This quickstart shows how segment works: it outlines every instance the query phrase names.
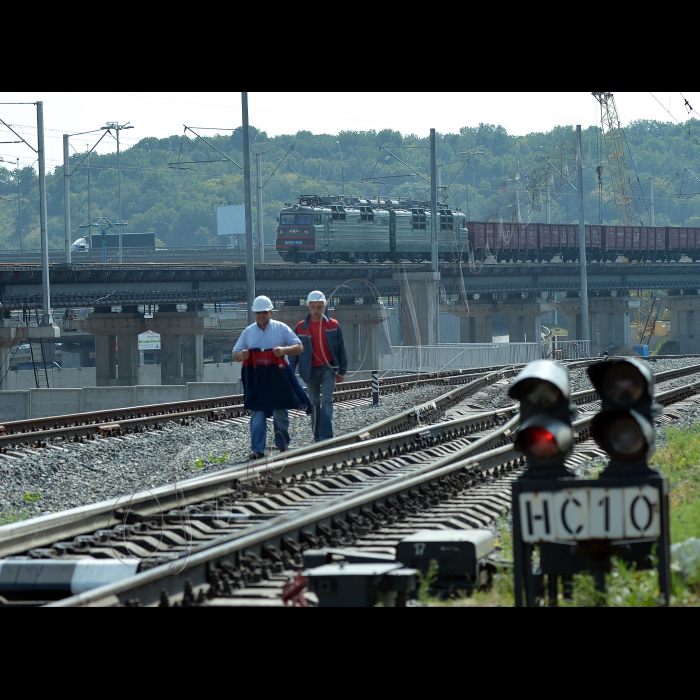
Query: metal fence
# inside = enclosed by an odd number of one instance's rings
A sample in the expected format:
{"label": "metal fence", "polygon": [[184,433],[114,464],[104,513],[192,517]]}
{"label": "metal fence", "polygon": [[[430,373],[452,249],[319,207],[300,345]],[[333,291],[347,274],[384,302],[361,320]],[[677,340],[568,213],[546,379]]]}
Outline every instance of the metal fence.
{"label": "metal fence", "polygon": [[448,370],[525,363],[541,358],[541,351],[538,343],[500,343],[498,344],[447,344],[435,346],[406,346],[392,347],[391,355],[382,355],[380,363],[383,372],[435,372]]}
{"label": "metal fence", "polygon": [[590,353],[591,345],[590,341],[569,341],[553,340],[551,338],[542,342],[542,358],[547,359],[563,360],[582,359],[590,357]]}
{"label": "metal fence", "polygon": [[425,372],[435,372],[458,369],[527,363],[539,359],[548,359],[565,360],[589,357],[590,342],[576,341],[550,341],[539,343],[446,344],[431,346],[391,346],[391,352],[380,356],[380,368],[384,373]]}

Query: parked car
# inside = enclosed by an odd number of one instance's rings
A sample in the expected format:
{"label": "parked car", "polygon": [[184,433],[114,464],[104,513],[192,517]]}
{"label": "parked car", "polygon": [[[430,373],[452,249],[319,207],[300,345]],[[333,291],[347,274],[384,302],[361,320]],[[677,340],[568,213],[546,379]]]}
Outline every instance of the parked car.
{"label": "parked car", "polygon": [[39,371],[43,369],[52,370],[56,369],[60,370],[62,368],[57,362],[54,361],[50,362],[44,362],[43,364],[38,362],[34,363],[30,362],[19,362],[10,369],[17,370],[30,370],[35,369]]}

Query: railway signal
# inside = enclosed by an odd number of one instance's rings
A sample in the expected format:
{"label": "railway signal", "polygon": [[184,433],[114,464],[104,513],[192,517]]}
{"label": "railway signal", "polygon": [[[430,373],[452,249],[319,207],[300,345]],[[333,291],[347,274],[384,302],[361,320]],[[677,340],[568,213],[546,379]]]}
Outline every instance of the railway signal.
{"label": "railway signal", "polygon": [[[579,479],[563,466],[574,444],[570,415],[568,371],[554,362],[538,361],[526,366],[510,389],[509,395],[520,400],[521,424],[514,446],[528,457],[528,469],[512,486],[515,591],[516,605],[532,605],[546,598],[550,605],[556,605],[560,583],[577,573],[593,574],[597,589],[604,593],[612,558],[616,557],[638,569],[654,568],[658,571],[660,592],[666,605],[671,594],[668,504],[668,481],[662,474],[648,466],[647,460],[654,446],[653,420],[659,411],[653,400],[654,377],[648,366],[636,360],[615,358],[595,364],[588,369],[589,378],[602,399],[602,409],[591,421],[591,436],[610,457],[608,467],[595,479]],[[533,566],[533,555],[538,550],[538,564]]]}
{"label": "railway signal", "polygon": [[528,468],[540,475],[545,471],[550,474],[554,472],[568,474],[563,465],[573,448],[574,438],[571,422],[570,384],[568,369],[552,361],[541,360],[530,363],[519,375],[509,390],[509,396],[520,401],[520,425],[514,446],[528,458]]}
{"label": "railway signal", "polygon": [[611,460],[606,471],[609,475],[617,474],[621,476],[649,472],[647,460],[654,447],[654,435],[653,420],[659,411],[653,400],[654,377],[648,366],[638,361],[629,359],[613,359],[588,367],[588,374],[593,385],[600,395],[602,402],[602,409],[594,418],[591,425],[591,435],[600,447],[610,455]]}

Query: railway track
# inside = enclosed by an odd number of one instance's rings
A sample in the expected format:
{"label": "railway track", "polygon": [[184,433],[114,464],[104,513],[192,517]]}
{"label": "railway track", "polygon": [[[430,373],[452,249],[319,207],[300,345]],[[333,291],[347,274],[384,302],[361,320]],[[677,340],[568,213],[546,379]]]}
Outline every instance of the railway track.
{"label": "railway track", "polygon": [[[0,454],[21,447],[46,447],[49,441],[62,440],[85,441],[101,436],[112,436],[125,435],[150,429],[159,429],[168,422],[176,422],[185,425],[194,418],[205,416],[211,421],[246,417],[248,413],[243,406],[244,398],[242,394],[221,397],[112,409],[94,412],[54,416],[7,422],[0,424]],[[399,392],[415,386],[432,384],[446,387],[464,384],[488,372],[484,368],[437,373],[426,373],[399,376],[381,379],[379,386],[380,396]],[[345,382],[334,391],[334,403],[349,403],[372,400],[372,381]]]}
{"label": "railway track", "polygon": [[[442,402],[432,402],[409,415],[351,436],[327,451],[304,454],[302,450],[283,459],[263,460],[131,497],[127,500],[96,505],[12,526],[0,543],[6,575],[8,563],[34,561],[57,563],[100,560],[109,566],[120,562],[122,575],[129,571],[128,580],[57,602],[62,605],[111,604],[280,604],[282,585],[303,566],[303,550],[349,545],[388,557],[402,535],[419,529],[484,527],[509,505],[509,484],[523,465],[509,444],[516,424],[516,406],[478,413],[463,404],[474,388],[468,385],[448,392]],[[574,423],[581,442],[570,459],[574,467],[602,454],[586,437],[592,411]],[[656,395],[662,405],[694,396],[700,389],[700,379]],[[699,366],[657,374],[657,382],[699,372]],[[576,392],[575,404],[595,408],[595,391]],[[508,384],[516,369],[491,373],[490,382]],[[49,593],[39,590],[39,596],[67,595],[66,589]]]}

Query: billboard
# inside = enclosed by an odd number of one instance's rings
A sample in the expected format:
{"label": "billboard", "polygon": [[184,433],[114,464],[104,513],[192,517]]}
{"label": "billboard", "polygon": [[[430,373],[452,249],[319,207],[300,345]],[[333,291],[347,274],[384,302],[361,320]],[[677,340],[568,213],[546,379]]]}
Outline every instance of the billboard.
{"label": "billboard", "polygon": [[151,331],[147,331],[138,335],[138,349],[147,351],[160,350],[161,348],[161,338],[160,334]]}
{"label": "billboard", "polygon": [[217,207],[217,232],[219,236],[230,235],[245,235],[245,205],[234,205],[230,206],[221,206]]}

